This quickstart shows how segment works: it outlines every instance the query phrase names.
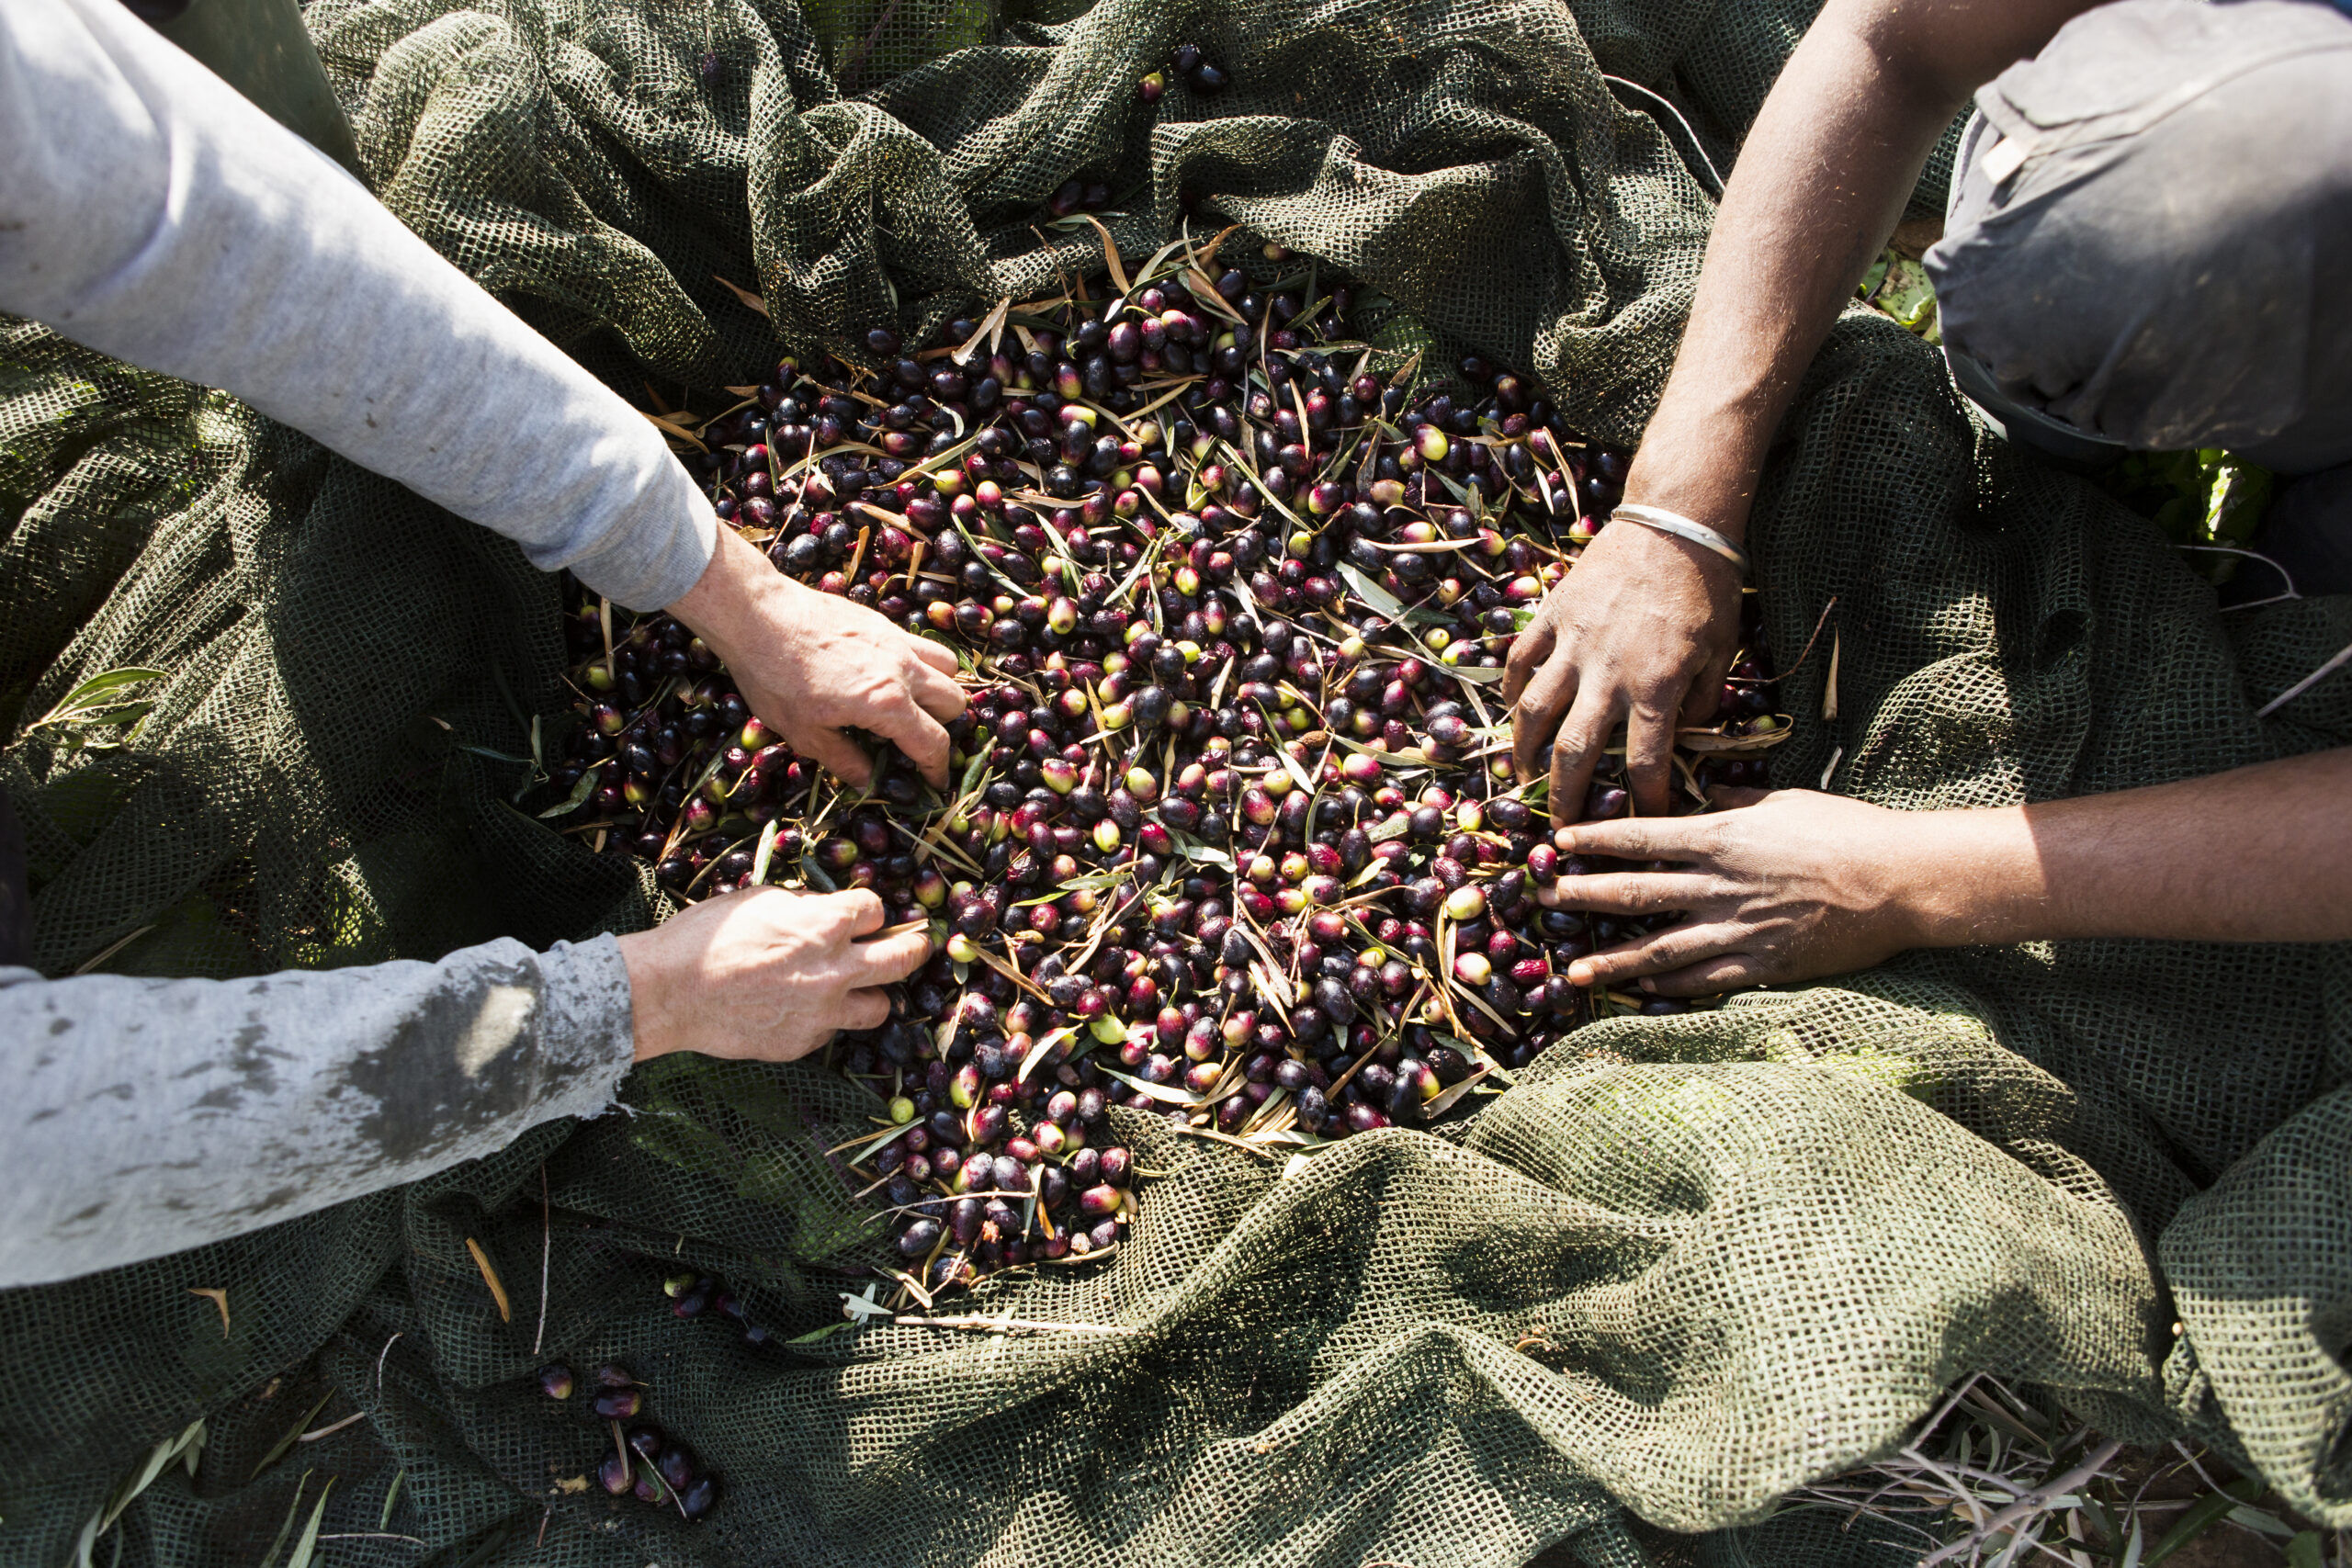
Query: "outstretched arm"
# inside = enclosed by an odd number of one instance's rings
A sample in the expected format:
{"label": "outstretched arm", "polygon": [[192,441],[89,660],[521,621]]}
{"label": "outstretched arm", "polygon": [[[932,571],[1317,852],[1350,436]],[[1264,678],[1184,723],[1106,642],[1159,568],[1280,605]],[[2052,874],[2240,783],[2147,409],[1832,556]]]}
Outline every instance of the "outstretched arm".
{"label": "outstretched arm", "polygon": [[870,891],[819,896],[760,888],[700,904],[656,930],[536,953],[505,939],[441,958],[215,982],[96,975],[47,982],[29,970],[0,967],[0,1066],[12,1089],[0,1117],[0,1288],[66,1279],[260,1229],[491,1154],[543,1121],[602,1113],[631,1063],[678,1050],[786,1061],[816,1049],[838,1029],[878,1027],[890,1010],[882,986],[905,978],[930,954],[923,931],[880,935],[884,907]]}
{"label": "outstretched arm", "polygon": [[889,738],[942,784],[949,748],[943,724],[962,709],[951,655],[861,608],[788,581],[718,525],[709,503],[648,421],[407,230],[348,175],[110,0],[0,6],[0,310],[40,320],[65,336],[129,362],[232,392],[262,412],[458,514],[514,539],[542,570],[570,569],[594,590],[632,608],[669,607],[727,657],[753,710],[798,749],[862,784],[869,764],[839,730],[851,724]]}
{"label": "outstretched arm", "polygon": [[[2040,48],[2086,0],[1831,0],[1786,65],[1742,148],[1716,220],[1678,358],[1627,479],[1624,499],[1677,512],[1741,541],[1767,448],[1806,367],[1895,223],[1939,132],[1979,85]],[[1522,779],[1550,774],[1555,816],[1575,807],[1616,725],[1628,726],[1628,771],[1640,811],[1664,813],[1674,727],[1710,716],[1736,638],[1739,581],[1732,565],[1701,547],[1636,525],[1605,527],[1511,648],[1504,697],[1514,705],[1515,763]]]}
{"label": "outstretched arm", "polygon": [[2352,941],[2352,747],[2154,786],[2007,808],[1905,813],[1811,791],[1723,791],[1727,810],[1693,817],[1618,819],[1564,830],[1564,847],[1576,855],[1670,863],[1665,868],[1564,877],[1539,896],[1550,907],[1623,916],[1686,912],[1683,923],[1575,962],[1570,979],[1687,996],[1858,970],[1904,950],[2093,937],[2230,942]]}

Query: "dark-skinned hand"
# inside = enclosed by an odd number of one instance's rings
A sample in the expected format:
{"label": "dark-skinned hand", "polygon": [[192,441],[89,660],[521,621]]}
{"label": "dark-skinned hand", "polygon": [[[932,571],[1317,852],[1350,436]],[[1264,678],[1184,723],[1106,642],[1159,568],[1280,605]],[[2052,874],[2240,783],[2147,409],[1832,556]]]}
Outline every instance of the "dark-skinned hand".
{"label": "dark-skinned hand", "polygon": [[1574,961],[1567,974],[1575,985],[1621,987],[1638,980],[1643,990],[1668,997],[1701,996],[1764,984],[1782,984],[1864,968],[1923,942],[1915,874],[1917,816],[1819,792],[1723,789],[1713,798],[1726,809],[1690,817],[1620,819],[1580,824],[1559,834],[1566,852],[1642,863],[1670,862],[1668,869],[1611,872],[1560,878],[1537,893],[1545,907],[1622,918],[1683,912],[1683,921]]}
{"label": "dark-skinned hand", "polygon": [[1620,724],[1627,728],[1627,776],[1637,814],[1663,818],[1672,783],[1671,752],[1677,726],[1703,724],[1712,717],[1738,642],[1741,577],[1732,563],[1702,547],[1626,521],[1604,526],[1510,646],[1502,694],[1512,711],[1515,769],[1523,782],[1549,773],[1549,802],[1555,823],[1577,819],[1593,772]]}

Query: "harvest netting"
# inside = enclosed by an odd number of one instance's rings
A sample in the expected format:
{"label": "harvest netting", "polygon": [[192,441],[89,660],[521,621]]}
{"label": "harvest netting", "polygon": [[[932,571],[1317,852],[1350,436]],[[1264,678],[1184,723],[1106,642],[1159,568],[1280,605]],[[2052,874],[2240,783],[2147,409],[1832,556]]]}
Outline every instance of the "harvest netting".
{"label": "harvest netting", "polygon": [[[2352,998],[2342,948],[2086,942],[1909,955],[1871,973],[1675,1018],[1611,1018],[1555,1044],[1466,1123],[1357,1135],[1296,1169],[1112,1111],[1154,1194],[1114,1257],[943,1296],[937,1314],[1009,1316],[1000,1329],[842,1319],[887,1248],[821,1152],[875,1111],[870,1093],[820,1069],[663,1064],[624,1091],[636,1113],[538,1130],[496,1158],[236,1241],[62,1285],[6,1293],[0,1517],[11,1560],[146,1562],[1501,1562],[1557,1543],[1584,1562],[1904,1561],[1883,1532],[1771,1505],[1796,1485],[1892,1450],[1951,1384],[1977,1372],[2043,1388],[2115,1438],[2192,1434],[2252,1465],[2312,1518],[2352,1524]],[[1698,147],[1720,168],[1806,17],[1801,8],[1487,1],[1171,6],[1110,0],[1055,27],[952,5],[314,3],[309,15],[379,192],[402,219],[629,394],[669,399],[759,379],[779,349],[853,355],[878,321],[919,338],[961,312],[1099,269],[1101,240],[1046,209],[1072,176],[1110,187],[1109,228],[1130,256],[1232,223],[1354,276],[1396,308],[1361,331],[1531,369],[1577,429],[1630,446],[1668,365],[1711,212]],[[431,954],[503,931],[539,943],[655,919],[651,876],[514,808],[571,718],[557,588],[507,547],[220,397],[112,364],[17,323],[0,355],[5,782],[28,832],[40,967],[224,975]],[[1773,777],[1908,807],[2006,804],[2180,778],[2352,739],[2352,687],[2324,682],[2263,721],[2254,712],[2352,637],[2352,604],[2306,599],[2228,615],[2143,520],[1984,437],[1960,412],[1933,352],[1891,323],[1853,316],[1815,364],[1758,501],[1757,583],[1795,728]],[[545,1362],[628,1368],[651,1415],[723,1480],[719,1504],[694,1524],[593,1485],[614,1434],[538,1388]],[[33,724],[91,676],[158,669],[141,728]],[[720,1276],[769,1341],[673,1311],[661,1281],[684,1270]],[[1134,90],[1184,39],[1208,48],[1234,79],[1216,99]],[[1838,651],[1834,720],[1826,656],[1795,659],[1826,610]],[[496,421],[498,388],[450,388]]]}

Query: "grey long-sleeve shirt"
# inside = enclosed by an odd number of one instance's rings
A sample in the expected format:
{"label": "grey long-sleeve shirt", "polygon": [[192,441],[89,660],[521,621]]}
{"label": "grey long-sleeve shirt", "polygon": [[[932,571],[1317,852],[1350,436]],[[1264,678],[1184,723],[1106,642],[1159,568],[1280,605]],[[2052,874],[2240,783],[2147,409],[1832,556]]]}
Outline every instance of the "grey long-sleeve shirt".
{"label": "grey long-sleeve shirt", "polygon": [[[475,522],[515,539],[542,570],[568,567],[594,589],[633,609],[668,605],[695,582],[716,547],[710,504],[644,418],[408,231],[338,165],[273,120],[113,0],[0,0],[0,307],[117,358],[228,391],[351,459]],[[494,400],[500,419],[478,417]]]}
{"label": "grey long-sleeve shirt", "polygon": [[[227,390],[357,462],[517,541],[541,568],[569,567],[597,591],[635,608],[671,604],[697,580],[716,544],[710,507],[646,421],[411,234],[340,169],[109,0],[0,0],[0,307],[119,358]],[[0,966],[0,1066],[12,1089],[0,1122],[0,1287],[63,1279],[252,1230],[492,1152],[540,1121],[602,1111],[632,1057],[628,982],[616,942],[606,938],[538,955],[506,941],[419,963],[228,982],[90,976],[57,981]],[[470,416],[493,397],[504,413],[493,426]]]}
{"label": "grey long-sleeve shirt", "polygon": [[603,1111],[632,1059],[628,978],[616,939],[605,937],[537,953],[509,939],[463,950],[434,964],[408,962],[232,981],[155,980],[97,975],[49,982],[27,968],[0,968],[0,1064],[10,1088],[0,1122],[0,1288],[64,1279],[243,1234],[492,1153],[541,1121]]}

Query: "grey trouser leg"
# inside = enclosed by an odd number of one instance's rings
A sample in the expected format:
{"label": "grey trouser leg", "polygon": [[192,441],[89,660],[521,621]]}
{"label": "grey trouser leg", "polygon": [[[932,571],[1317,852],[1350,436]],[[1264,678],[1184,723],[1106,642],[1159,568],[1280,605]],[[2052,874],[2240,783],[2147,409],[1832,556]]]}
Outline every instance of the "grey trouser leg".
{"label": "grey trouser leg", "polygon": [[1983,90],[1956,174],[1945,237],[1926,256],[1957,379],[2020,441],[2081,462],[2108,450],[2223,446],[2280,472],[2307,472],[2352,460],[2352,18],[2322,0],[2116,0],[2072,20],[2035,59],[2016,64]]}

